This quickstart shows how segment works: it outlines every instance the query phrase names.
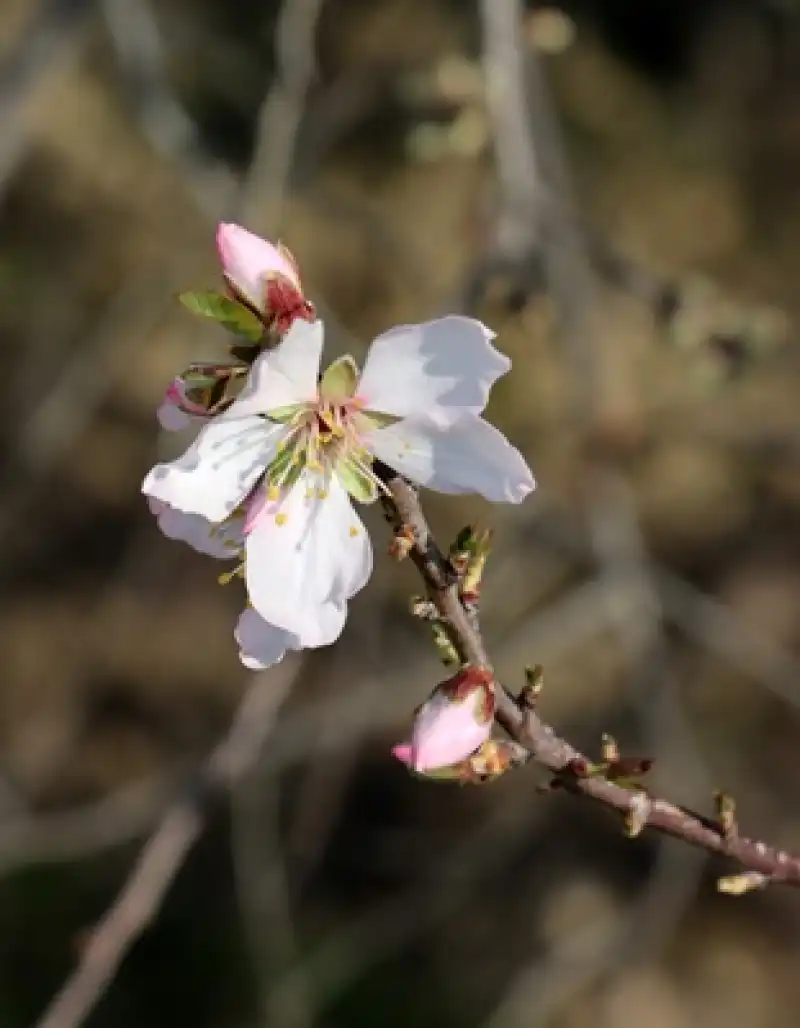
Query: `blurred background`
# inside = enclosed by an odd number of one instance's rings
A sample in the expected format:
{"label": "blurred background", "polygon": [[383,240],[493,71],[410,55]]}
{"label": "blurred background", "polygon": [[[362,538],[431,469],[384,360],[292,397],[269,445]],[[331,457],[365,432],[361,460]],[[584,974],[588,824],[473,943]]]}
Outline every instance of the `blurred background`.
{"label": "blurred background", "polygon": [[[542,716],[594,756],[606,731],[628,752],[656,758],[651,787],[710,814],[714,787],[734,793],[747,833],[800,849],[800,383],[795,326],[800,309],[800,6],[791,0],[579,0],[559,6],[500,0],[142,0],[3,0],[0,10],[0,233],[2,687],[0,691],[0,1028],[33,1026],[70,972],[163,814],[177,803],[202,815],[204,828],[157,912],[86,1020],[94,1028],[313,1028],[480,1028],[779,1028],[797,1023],[800,906],[793,891],[776,888],[733,901],[714,891],[726,865],[652,835],[626,841],[617,818],[559,794],[537,795],[544,776],[531,766],[481,788],[440,787],[413,780],[388,753],[442,672],[424,625],[408,616],[414,569],[382,559],[336,647],[289,660],[263,677],[272,722],[255,765],[238,778],[232,802],[203,787],[203,766],[253,681],[239,664],[231,630],[243,600],[239,582],[221,588],[215,563],[160,535],[138,491],[149,465],[177,454],[182,441],[159,437],[154,411],[170,379],[192,360],[223,353],[222,336],[178,307],[177,291],[219,286],[213,225],[232,218],[294,250],[334,350],[362,357],[369,339],[388,326],[461,309],[492,324],[515,369],[496,387],[488,414],[530,458],[541,488],[521,509],[429,496],[424,506],[442,543],[473,517],[497,529],[482,602],[485,641],[506,684],[521,687],[526,662],[545,665]],[[366,512],[379,554],[390,538],[378,512]]]}

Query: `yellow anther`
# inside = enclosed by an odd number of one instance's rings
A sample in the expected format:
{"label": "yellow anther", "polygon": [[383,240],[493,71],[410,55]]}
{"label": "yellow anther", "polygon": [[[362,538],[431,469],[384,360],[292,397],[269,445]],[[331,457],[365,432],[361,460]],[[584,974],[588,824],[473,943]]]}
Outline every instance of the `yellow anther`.
{"label": "yellow anther", "polygon": [[307,488],[305,492],[305,499],[309,500],[313,498],[315,494],[315,490],[312,488]]}
{"label": "yellow anther", "polygon": [[328,495],[328,491],[324,489],[319,488],[317,491],[317,498],[321,500],[325,499]]}
{"label": "yellow anther", "polygon": [[350,526],[349,533],[350,537],[356,537],[359,533],[360,530],[355,526]]}
{"label": "yellow anther", "polygon": [[270,485],[267,491],[267,496],[268,500],[274,502],[280,499],[280,488],[276,485],[272,484],[274,485]]}
{"label": "yellow anther", "polygon": [[275,523],[279,526],[285,525],[288,520],[288,515],[282,512],[275,515]]}
{"label": "yellow anther", "polygon": [[306,465],[309,470],[316,471],[322,471],[323,469],[322,465],[319,461],[315,460],[309,460]]}

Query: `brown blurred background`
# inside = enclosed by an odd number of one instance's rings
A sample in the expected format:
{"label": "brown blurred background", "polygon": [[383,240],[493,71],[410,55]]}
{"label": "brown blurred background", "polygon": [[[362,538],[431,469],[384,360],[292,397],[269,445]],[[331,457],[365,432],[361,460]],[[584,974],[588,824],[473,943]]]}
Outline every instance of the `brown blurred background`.
{"label": "brown blurred background", "polygon": [[[515,369],[495,390],[489,414],[528,455],[541,489],[519,510],[432,496],[424,504],[442,542],[474,516],[498,531],[482,604],[486,642],[508,686],[522,685],[524,663],[545,664],[544,717],[595,755],[603,731],[615,733],[625,751],[656,757],[652,787],[709,813],[713,787],[734,793],[747,832],[800,849],[800,384],[795,323],[800,311],[800,7],[792,0],[576,0],[561,7],[453,0],[283,0],[180,0],[3,0],[0,10],[0,335],[3,356],[0,775],[0,1028],[33,1025],[73,965],[160,816],[225,731],[250,679],[239,664],[231,630],[243,600],[238,584],[219,587],[216,563],[160,536],[138,492],[143,474],[181,444],[159,437],[154,411],[168,382],[189,360],[221,353],[221,336],[177,307],[175,292],[219,284],[212,232],[218,218],[237,218],[295,251],[334,348],[363,356],[368,339],[387,326],[466,308],[492,324]],[[479,1028],[784,1028],[797,1024],[800,906],[794,892],[775,889],[733,901],[714,891],[724,865],[650,835],[628,842],[615,818],[558,795],[536,795],[541,776],[532,766],[479,789],[416,782],[387,753],[441,673],[424,627],[406,613],[415,575],[383,558],[336,647],[286,662],[265,677],[287,693],[260,761],[229,803],[206,800],[207,826],[158,913],[87,1022],[97,1028],[312,1028]],[[509,13],[528,76],[522,111],[504,100],[514,61],[490,43],[489,21]],[[498,132],[535,150],[537,182],[498,145]],[[389,541],[385,524],[367,512],[379,554]]]}

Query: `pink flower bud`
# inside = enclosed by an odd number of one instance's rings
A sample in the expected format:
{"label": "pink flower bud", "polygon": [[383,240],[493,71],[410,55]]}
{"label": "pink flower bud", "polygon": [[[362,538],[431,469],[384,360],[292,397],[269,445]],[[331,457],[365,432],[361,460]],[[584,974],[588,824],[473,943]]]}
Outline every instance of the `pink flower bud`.
{"label": "pink flower bud", "polygon": [[166,431],[179,431],[187,427],[194,418],[204,418],[208,416],[208,412],[201,404],[195,403],[187,398],[186,385],[180,377],[176,377],[171,383],[157,412],[158,421]]}
{"label": "pink flower bud", "polygon": [[393,754],[418,773],[458,764],[475,752],[491,735],[495,703],[493,680],[490,673],[482,668],[465,668],[454,677],[438,685],[424,704],[418,709],[414,722],[410,744],[402,744],[393,749]]}
{"label": "pink flower bud", "polygon": [[298,317],[311,321],[314,317],[314,308],[304,297],[296,262],[290,251],[281,244],[274,245],[236,224],[219,223],[217,233],[217,246],[224,277],[235,296],[246,303],[270,322],[274,322],[275,329],[281,336]]}

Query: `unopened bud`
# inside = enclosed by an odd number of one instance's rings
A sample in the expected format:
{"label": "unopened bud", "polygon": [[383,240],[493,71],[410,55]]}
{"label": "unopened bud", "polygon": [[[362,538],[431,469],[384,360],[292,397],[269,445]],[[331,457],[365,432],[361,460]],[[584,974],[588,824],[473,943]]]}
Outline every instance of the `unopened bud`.
{"label": "unopened bud", "polygon": [[483,668],[466,668],[454,677],[439,684],[417,711],[414,721],[410,743],[394,750],[395,755],[409,765],[414,771],[428,773],[432,770],[460,764],[477,751],[491,736],[495,705],[495,698],[491,675]]}

